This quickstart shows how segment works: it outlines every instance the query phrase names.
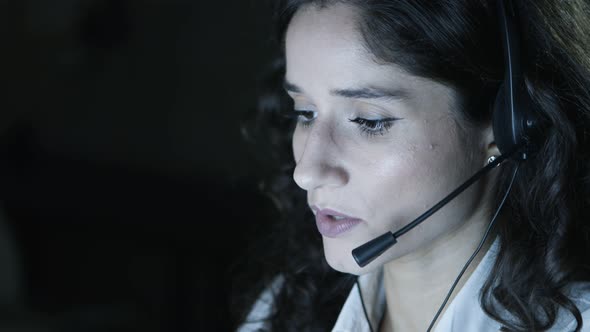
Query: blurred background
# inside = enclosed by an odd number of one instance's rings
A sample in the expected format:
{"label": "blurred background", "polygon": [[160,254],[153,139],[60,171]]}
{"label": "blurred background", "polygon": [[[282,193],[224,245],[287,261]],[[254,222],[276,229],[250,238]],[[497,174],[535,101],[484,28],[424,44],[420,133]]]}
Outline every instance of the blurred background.
{"label": "blurred background", "polygon": [[263,0],[208,1],[184,0],[20,0],[0,2],[1,31],[0,74],[2,78],[0,129],[0,331],[225,331],[227,308],[227,266],[247,241],[247,235],[268,220],[268,203],[256,190],[256,180],[266,170],[250,153],[240,137],[240,124],[256,104],[256,86],[261,70],[270,58],[270,13]]}

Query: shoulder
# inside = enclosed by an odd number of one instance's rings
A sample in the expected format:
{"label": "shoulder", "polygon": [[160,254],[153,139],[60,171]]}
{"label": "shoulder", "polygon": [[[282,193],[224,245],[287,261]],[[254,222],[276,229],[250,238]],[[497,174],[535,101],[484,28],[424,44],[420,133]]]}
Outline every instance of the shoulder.
{"label": "shoulder", "polygon": [[[581,314],[583,323],[581,331],[590,332],[590,282],[585,282],[581,283],[577,283],[571,286],[567,294],[577,307]],[[575,317],[568,311],[560,307],[560,311],[558,320],[551,331],[574,331],[577,324]]]}
{"label": "shoulder", "polygon": [[[583,325],[580,331],[585,332],[590,332],[590,307],[587,306],[585,310],[583,310],[578,306],[580,310],[582,318]],[[561,328],[555,329],[555,331],[575,331],[576,325],[577,327],[577,322],[573,316],[568,312],[568,318],[565,324],[560,324],[559,327],[563,326],[565,327]],[[590,297],[588,297],[587,300],[590,301]]]}
{"label": "shoulder", "polygon": [[245,321],[238,327],[237,332],[249,332],[264,331],[269,329],[268,319],[272,314],[274,304],[274,300],[282,287],[284,282],[284,277],[280,274],[271,280],[272,281],[262,292],[252,307]]}

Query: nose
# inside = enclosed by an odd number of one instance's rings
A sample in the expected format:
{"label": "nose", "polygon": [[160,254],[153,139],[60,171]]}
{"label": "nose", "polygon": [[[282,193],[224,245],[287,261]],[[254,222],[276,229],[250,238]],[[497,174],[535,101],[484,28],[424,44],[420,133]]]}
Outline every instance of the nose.
{"label": "nose", "polygon": [[296,133],[293,138],[293,148],[296,165],[293,176],[294,180],[298,186],[307,191],[313,190],[322,187],[336,187],[345,185],[349,179],[349,174],[343,166],[341,149],[338,145],[333,133],[328,128],[322,127],[318,124],[306,132],[300,134]]}

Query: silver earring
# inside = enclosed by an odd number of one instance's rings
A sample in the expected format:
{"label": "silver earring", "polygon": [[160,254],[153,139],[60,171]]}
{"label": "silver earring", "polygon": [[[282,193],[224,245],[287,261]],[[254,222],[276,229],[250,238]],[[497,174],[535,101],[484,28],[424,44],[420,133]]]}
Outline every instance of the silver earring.
{"label": "silver earring", "polygon": [[487,165],[488,164],[492,163],[495,159],[497,159],[498,156],[493,155],[489,157],[487,161]]}

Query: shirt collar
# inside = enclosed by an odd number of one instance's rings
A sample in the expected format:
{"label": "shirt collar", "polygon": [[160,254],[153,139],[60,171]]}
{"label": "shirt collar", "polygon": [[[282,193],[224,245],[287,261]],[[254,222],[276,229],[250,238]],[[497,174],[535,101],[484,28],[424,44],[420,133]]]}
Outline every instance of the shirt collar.
{"label": "shirt collar", "polygon": [[[440,318],[435,332],[462,331],[498,331],[501,325],[487,316],[480,307],[479,300],[479,292],[496,258],[500,239],[496,238],[472,274],[445,311],[444,315]],[[357,282],[353,287],[342,308],[332,332],[371,332],[369,321],[375,332],[385,312],[386,306],[385,293],[383,281],[383,267],[358,277]],[[364,302],[369,322],[364,316],[362,302]]]}
{"label": "shirt collar", "polygon": [[[332,332],[371,332],[369,322],[375,330],[383,316],[386,306],[386,302],[383,281],[383,270],[381,268],[374,271],[358,276],[355,283],[346,300],[336,322]],[[363,311],[363,300],[367,312],[368,322]]]}

